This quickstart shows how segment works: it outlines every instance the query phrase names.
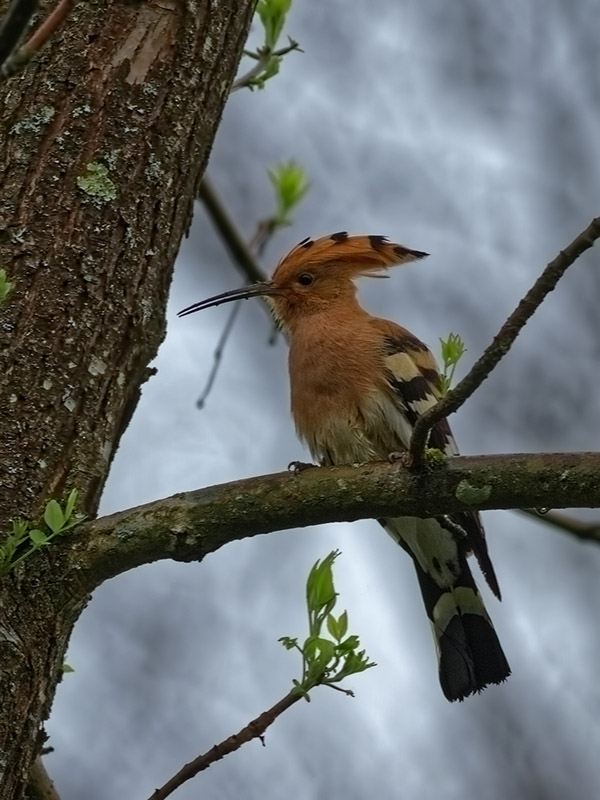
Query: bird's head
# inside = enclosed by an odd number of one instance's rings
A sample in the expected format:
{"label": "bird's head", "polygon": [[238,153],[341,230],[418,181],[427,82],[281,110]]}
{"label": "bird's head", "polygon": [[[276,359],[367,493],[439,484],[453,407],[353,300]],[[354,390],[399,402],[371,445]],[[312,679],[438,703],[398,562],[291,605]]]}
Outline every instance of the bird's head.
{"label": "bird's head", "polygon": [[324,310],[336,303],[355,300],[356,290],[353,280],[360,277],[387,277],[385,271],[390,267],[423,258],[428,254],[389,241],[383,236],[365,235],[349,236],[345,231],[314,240],[307,238],[294,247],[278,264],[271,279],[209,298],[180,311],[178,316],[184,316],[203,309],[240,299],[264,295],[269,301],[274,315],[284,328],[290,328],[297,317]]}

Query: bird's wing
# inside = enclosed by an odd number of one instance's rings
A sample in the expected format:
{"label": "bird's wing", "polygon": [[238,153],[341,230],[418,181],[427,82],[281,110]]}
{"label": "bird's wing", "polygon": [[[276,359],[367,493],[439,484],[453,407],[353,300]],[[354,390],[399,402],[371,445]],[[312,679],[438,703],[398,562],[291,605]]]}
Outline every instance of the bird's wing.
{"label": "bird's wing", "polygon": [[[405,329],[386,320],[373,320],[383,336],[383,359],[386,383],[399,412],[403,414],[412,428],[419,417],[435,404],[441,395],[441,380],[436,360],[426,345]],[[488,552],[483,528],[478,512],[459,512],[447,517],[447,526],[458,525],[465,532],[469,546],[475,555],[488,584],[496,596],[500,599],[500,590]],[[435,424],[430,433],[429,446],[440,450],[448,456],[458,455],[458,449],[447,420],[443,419]],[[444,526],[444,517],[437,520]]]}

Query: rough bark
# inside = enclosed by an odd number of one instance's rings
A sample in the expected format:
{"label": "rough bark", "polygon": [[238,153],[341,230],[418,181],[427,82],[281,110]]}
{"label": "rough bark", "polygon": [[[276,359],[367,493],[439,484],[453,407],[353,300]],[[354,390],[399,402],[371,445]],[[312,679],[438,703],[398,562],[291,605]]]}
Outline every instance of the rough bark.
{"label": "rough bark", "polygon": [[[17,515],[34,519],[47,499],[77,486],[87,515],[94,515],[114,450],[135,406],[148,366],[164,335],[164,313],[174,257],[189,224],[193,200],[246,37],[253,10],[254,0],[193,1],[155,0],[142,3],[79,3],[60,33],[27,70],[0,87],[1,128],[0,133],[0,263],[16,287],[0,313],[0,532]],[[51,553],[41,558],[35,569],[3,579],[0,588],[0,797],[7,800],[22,798],[26,776],[41,744],[40,727],[49,712],[70,632],[85,600],[57,582]]]}
{"label": "rough bark", "polygon": [[[167,558],[183,561],[195,561],[237,539],[316,524],[403,515],[427,517],[474,509],[508,509],[526,506],[547,507],[600,507],[600,453],[556,453],[456,457],[439,466],[412,471],[382,462],[340,467],[314,468],[294,475],[289,472],[252,478],[176,495],[82,524],[68,539],[52,546],[61,554],[61,581],[70,586],[71,595],[83,598],[108,579],[140,565]],[[598,535],[592,527],[586,539],[598,542]]]}

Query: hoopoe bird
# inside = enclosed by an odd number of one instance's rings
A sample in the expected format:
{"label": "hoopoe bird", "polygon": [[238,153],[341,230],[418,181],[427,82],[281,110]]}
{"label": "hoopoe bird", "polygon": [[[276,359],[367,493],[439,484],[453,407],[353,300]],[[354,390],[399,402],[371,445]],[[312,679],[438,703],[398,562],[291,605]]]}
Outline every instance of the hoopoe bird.
{"label": "hoopoe bird", "polygon": [[[437,402],[442,388],[436,361],[426,345],[399,324],[369,315],[358,303],[355,279],[362,277],[386,277],[385,269],[423,258],[428,254],[391,242],[383,236],[351,236],[343,232],[317,239],[305,238],[278,263],[271,280],[215,296],[180,311],[180,316],[239,299],[265,295],[275,318],[289,338],[289,369],[292,413],[299,438],[307,444],[313,458],[326,466],[388,459],[392,453],[407,451],[416,419]],[[473,553],[492,592],[500,599],[500,590],[488,552],[482,525],[478,513],[462,512],[430,519],[403,517],[379,520],[385,529],[413,560],[437,649],[441,688],[448,701],[462,700],[492,684],[502,683],[511,671],[466,559]],[[429,445],[451,456],[459,453],[446,420],[440,421],[430,432]]]}

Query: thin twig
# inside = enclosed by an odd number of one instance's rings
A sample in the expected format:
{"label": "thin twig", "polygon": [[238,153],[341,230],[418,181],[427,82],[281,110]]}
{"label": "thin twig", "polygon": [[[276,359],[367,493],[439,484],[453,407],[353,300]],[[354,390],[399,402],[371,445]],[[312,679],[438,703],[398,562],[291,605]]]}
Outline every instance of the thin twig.
{"label": "thin twig", "polygon": [[520,331],[558,281],[579,256],[593,245],[600,236],[600,217],[598,217],[581,233],[549,264],[506,321],[492,342],[466,376],[434,406],[416,421],[410,444],[410,453],[414,466],[422,463],[429,432],[435,424],[457,410],[488,376],[498,363],[509,350]]}
{"label": "thin twig", "polygon": [[[252,281],[264,281],[266,277],[256,258],[261,256],[277,227],[271,218],[258,223],[257,231],[248,245],[239,232],[216,191],[206,176],[201,183],[198,195],[203,202],[212,220],[220,234],[231,256],[240,270]],[[241,303],[235,303],[224,327],[213,355],[213,363],[206,384],[196,404],[198,408],[202,409],[213,387],[229,337],[233,329]],[[273,346],[279,331],[275,324],[269,334],[268,344]],[[265,301],[264,306],[269,308]]]}
{"label": "thin twig", "polygon": [[235,225],[206,175],[199,186],[198,197],[203,203],[211,219],[220,235],[236,266],[249,282],[260,282],[266,280],[267,276],[254,257],[244,239],[239,233]]}
{"label": "thin twig", "polygon": [[[238,230],[213,186],[205,175],[200,185],[198,194],[220,235],[234,262],[243,274],[253,282],[266,280],[266,276],[253,254],[251,247],[247,245],[244,239]],[[213,355],[213,363],[205,386],[196,403],[198,408],[202,409],[213,387],[222,359],[225,348],[234,326],[241,304],[236,301],[229,315]],[[263,304],[269,311],[269,317],[271,314],[268,305],[263,300]]]}
{"label": "thin twig", "polygon": [[213,362],[211,370],[204,388],[196,403],[197,409],[202,409],[210,393],[218,371],[225,347],[234,325],[241,306],[241,302],[234,303],[220,337],[216,348],[213,354]]}
{"label": "thin twig", "polygon": [[256,232],[250,241],[249,246],[258,257],[262,257],[268,243],[277,229],[277,223],[275,217],[269,217],[258,222]]}
{"label": "thin twig", "polygon": [[17,47],[25,31],[37,9],[37,0],[13,0],[3,20],[0,30],[0,64],[4,64]]}
{"label": "thin twig", "polygon": [[294,691],[288,694],[269,709],[261,714],[238,732],[185,765],[168,781],[151,795],[149,800],[164,800],[183,784],[225,756],[237,750],[244,744],[255,738],[261,738],[268,727],[285,711],[302,698],[302,694]]}
{"label": "thin twig", "polygon": [[259,49],[255,54],[246,50],[243,54],[256,60],[256,64],[246,73],[232,84],[230,92],[234,92],[247,87],[252,87],[255,80],[267,67],[272,58],[280,58],[295,50],[302,52],[298,43],[289,37],[289,45],[276,51],[272,51],[267,47]]}
{"label": "thin twig", "polygon": [[[268,244],[280,225],[277,224],[276,217],[272,216],[262,220],[257,225],[257,229],[249,244],[254,253],[261,259]],[[272,319],[271,328],[267,342],[269,346],[274,346],[280,333],[280,329],[276,321]]]}
{"label": "thin twig", "polygon": [[29,62],[41,49],[53,34],[68,16],[74,4],[74,0],[61,0],[22,47],[4,63],[0,71],[0,77],[5,78],[13,75]]}
{"label": "thin twig", "polygon": [[553,511],[549,511],[544,513],[534,509],[519,509],[518,513],[524,514],[532,517],[541,522],[571,534],[583,541],[600,541],[600,521],[595,521],[591,523],[587,523]]}

